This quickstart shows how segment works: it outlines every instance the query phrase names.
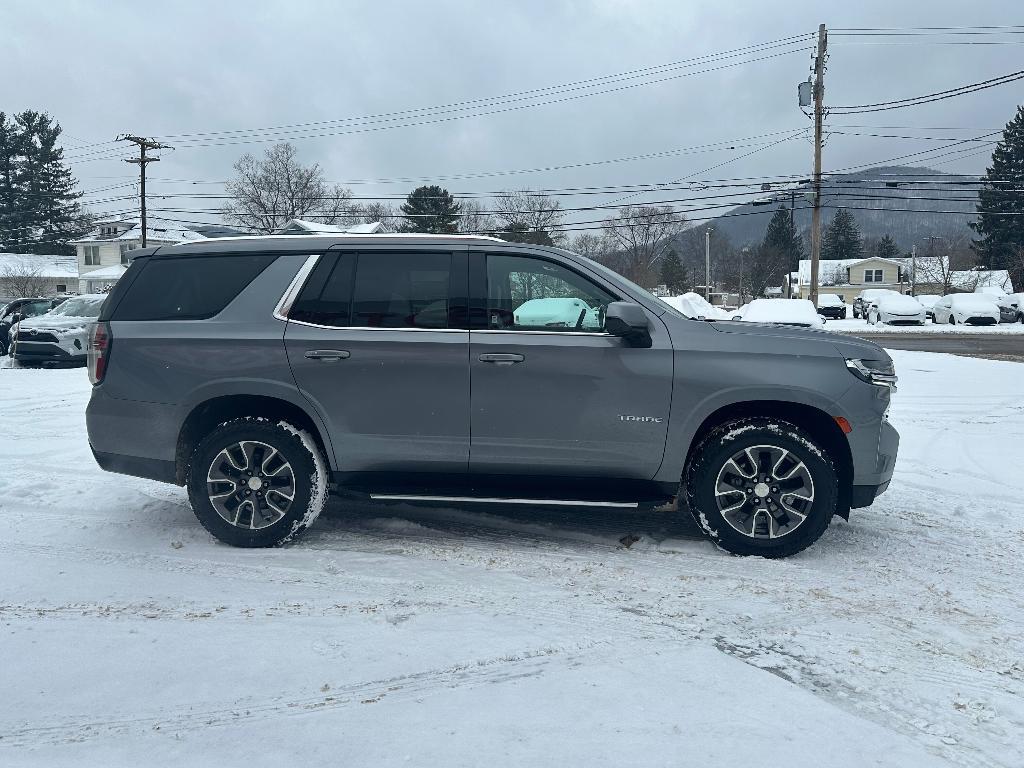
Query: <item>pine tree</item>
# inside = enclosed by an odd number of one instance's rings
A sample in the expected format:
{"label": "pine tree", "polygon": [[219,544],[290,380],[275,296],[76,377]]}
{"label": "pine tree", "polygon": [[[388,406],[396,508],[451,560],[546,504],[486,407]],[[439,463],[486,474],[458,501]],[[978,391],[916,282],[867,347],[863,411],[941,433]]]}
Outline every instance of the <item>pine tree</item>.
{"label": "pine tree", "polygon": [[450,234],[457,233],[459,229],[459,215],[461,207],[447,190],[435,185],[419,187],[408,195],[406,201],[401,207],[401,212],[406,219],[401,231],[440,234]]}
{"label": "pine tree", "polygon": [[789,267],[789,272],[797,269],[799,260],[803,257],[802,241],[796,230],[791,217],[789,208],[783,203],[775,213],[769,223],[761,247],[766,250],[771,250],[781,255]]}
{"label": "pine tree", "polygon": [[821,258],[826,260],[841,259],[858,259],[863,257],[863,244],[860,232],[853,215],[845,209],[839,209],[832,221],[826,229],[823,239],[821,250]]}
{"label": "pine tree", "polygon": [[73,253],[68,241],[80,235],[87,226],[78,203],[81,193],[75,189],[76,183],[63,158],[63,148],[56,144],[63,129],[48,114],[27,110],[14,116],[13,123],[0,113],[0,246],[10,250],[39,253]]}
{"label": "pine tree", "polygon": [[888,259],[894,259],[900,256],[900,250],[896,243],[890,235],[886,234],[878,243],[874,255],[879,258]]}
{"label": "pine tree", "polygon": [[661,281],[667,288],[671,295],[679,295],[689,290],[687,271],[676,251],[671,248],[662,260],[660,274]]}
{"label": "pine tree", "polygon": [[979,191],[977,209],[980,219],[970,225],[981,237],[973,243],[983,263],[990,268],[1006,268],[1014,270],[1012,277],[1016,285],[1024,281],[1024,259],[1020,256],[1024,250],[1024,196],[1020,191],[1024,185],[1024,106],[1019,106],[1015,117],[1005,127],[1002,138],[993,152],[991,165],[987,170],[984,183]]}

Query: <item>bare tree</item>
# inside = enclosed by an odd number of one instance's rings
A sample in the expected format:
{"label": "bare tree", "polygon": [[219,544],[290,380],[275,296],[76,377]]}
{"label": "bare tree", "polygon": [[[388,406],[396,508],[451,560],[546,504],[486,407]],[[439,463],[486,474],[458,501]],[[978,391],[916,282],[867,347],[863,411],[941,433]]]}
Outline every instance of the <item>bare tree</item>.
{"label": "bare tree", "polygon": [[609,242],[607,237],[589,232],[582,232],[575,237],[568,246],[570,250],[583,256],[599,262],[604,262],[613,246]]}
{"label": "bare tree", "polygon": [[[977,277],[972,278],[960,274],[974,266],[976,255],[971,251],[967,238],[959,235],[945,238],[930,238],[922,256],[917,259],[914,280],[918,289],[923,285],[938,288],[942,294],[947,294],[954,290],[973,291],[977,284]],[[913,261],[909,267],[914,268]]]}
{"label": "bare tree", "polygon": [[260,160],[246,153],[233,165],[237,177],[226,185],[227,191],[232,198],[222,209],[222,214],[233,223],[260,233],[272,233],[290,219],[310,217],[326,224],[355,223],[358,217],[353,210],[351,191],[338,185],[330,186],[326,183],[319,165],[303,166],[298,161],[296,148],[291,143],[281,143],[268,148]]}
{"label": "bare tree", "polygon": [[23,258],[12,262],[4,264],[0,269],[0,296],[13,297],[23,297],[44,296],[53,292],[53,281],[42,274],[42,264]]}
{"label": "bare tree", "polygon": [[546,195],[533,193],[527,190],[501,192],[494,200],[495,219],[499,236],[509,240],[542,244],[559,244],[565,240],[565,234],[558,229],[564,218],[564,214],[558,201]]}
{"label": "bare tree", "polygon": [[387,231],[394,232],[398,231],[403,218],[390,204],[381,202],[373,202],[368,204],[352,206],[350,213],[355,219],[354,223],[370,224],[378,222],[384,225]]}
{"label": "bare tree", "polygon": [[459,231],[466,234],[492,235],[498,231],[499,226],[494,215],[490,213],[486,206],[475,200],[464,200],[460,202],[461,209],[459,227]]}
{"label": "bare tree", "polygon": [[606,220],[603,225],[606,236],[622,254],[622,269],[625,276],[640,284],[653,285],[657,280],[657,261],[664,253],[672,237],[680,232],[685,224],[685,217],[675,212],[673,206],[637,206],[631,205],[620,208],[617,217]]}

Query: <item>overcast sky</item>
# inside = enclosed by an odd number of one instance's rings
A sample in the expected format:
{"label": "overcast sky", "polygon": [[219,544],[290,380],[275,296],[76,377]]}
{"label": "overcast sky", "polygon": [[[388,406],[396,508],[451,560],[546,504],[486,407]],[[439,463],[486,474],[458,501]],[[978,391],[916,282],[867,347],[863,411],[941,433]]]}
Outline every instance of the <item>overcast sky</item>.
{"label": "overcast sky", "polygon": [[[812,32],[818,28],[951,26],[1024,24],[1024,4],[976,0],[797,2],[561,0],[538,2],[387,2],[58,2],[5,0],[0,11],[0,46],[4,62],[0,108],[8,113],[30,108],[47,111],[62,123],[74,172],[87,192],[130,181],[136,170],[115,157],[117,145],[88,146],[126,132],[159,137],[178,148],[150,167],[151,194],[222,187],[159,180],[224,181],[239,154],[263,152],[269,143],[229,144],[244,134],[205,139],[222,146],[191,148],[185,134],[322,123],[295,130],[294,137],[347,131],[347,135],[294,139],[303,163],[319,163],[330,181],[446,176],[594,162],[800,130],[811,123],[796,106],[796,84],[809,74],[811,41],[684,69],[679,68],[605,86],[644,85],[545,105],[457,119],[385,130],[380,127],[422,120],[417,114],[362,126],[362,133],[336,121],[491,97],[641,69]],[[1020,70],[1022,45],[935,45],[935,37],[842,37],[831,35],[825,99],[830,106],[872,103],[933,92]],[[802,137],[765,147],[788,134],[781,133],[699,152],[571,169],[443,182],[453,192],[666,182],[682,178],[762,177],[811,172],[812,146]],[[837,125],[900,126],[875,132],[922,137],[970,137],[1001,128],[1024,100],[1024,80],[1004,86],[915,108],[829,119]],[[936,141],[833,135],[825,148],[825,170],[869,164],[940,146]],[[905,161],[957,172],[982,173],[988,158],[984,154],[948,162]],[[357,195],[405,195],[416,183],[350,184]],[[150,203],[152,207],[207,208],[215,203],[192,200]],[[944,39],[966,42],[1022,40],[1024,35],[997,37],[958,36]],[[477,113],[534,103],[538,97],[503,105],[470,105]],[[685,73],[777,54],[774,58],[678,77]],[[666,199],[676,195],[657,193],[632,199]],[[124,205],[92,203],[97,212]],[[180,213],[182,219],[207,220],[208,216]],[[113,193],[87,195],[95,202]],[[566,207],[584,204],[567,196]]]}

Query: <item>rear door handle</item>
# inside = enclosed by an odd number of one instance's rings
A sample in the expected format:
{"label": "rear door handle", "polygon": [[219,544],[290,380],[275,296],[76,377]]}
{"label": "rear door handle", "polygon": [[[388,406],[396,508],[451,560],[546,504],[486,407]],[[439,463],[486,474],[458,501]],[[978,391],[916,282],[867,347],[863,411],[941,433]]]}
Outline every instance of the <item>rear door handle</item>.
{"label": "rear door handle", "polygon": [[516,353],[487,353],[479,355],[479,360],[482,362],[492,363],[507,366],[525,361],[524,355]]}
{"label": "rear door handle", "polygon": [[318,360],[326,362],[332,362],[349,358],[351,354],[345,350],[311,350],[304,353],[305,358],[313,360]]}

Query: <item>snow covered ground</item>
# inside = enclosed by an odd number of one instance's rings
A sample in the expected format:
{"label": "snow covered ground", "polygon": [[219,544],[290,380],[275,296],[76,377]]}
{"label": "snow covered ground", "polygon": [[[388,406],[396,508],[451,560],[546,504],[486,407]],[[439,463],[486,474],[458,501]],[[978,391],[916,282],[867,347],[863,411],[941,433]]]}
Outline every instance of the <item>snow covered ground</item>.
{"label": "snow covered ground", "polygon": [[863,319],[854,319],[850,317],[843,320],[827,320],[825,330],[850,333],[861,335],[873,333],[950,334],[1011,334],[1024,335],[1024,324],[1018,323],[1002,323],[990,326],[935,324],[929,320],[925,325],[897,325],[881,324],[873,325],[868,323]]}
{"label": "snow covered ground", "polygon": [[[88,453],[82,414],[89,390],[84,371],[0,369],[0,766],[238,765],[812,766],[1021,766],[1024,760],[1024,503],[1018,478],[1024,453],[1024,365],[899,351],[893,353],[901,379],[891,416],[904,438],[893,487],[871,507],[835,524],[813,549],[784,562],[734,558],[652,516],[525,509],[503,516],[399,506],[333,507],[299,543],[274,551],[241,551],[216,544],[193,519],[182,489],[99,472]],[[627,533],[641,537],[629,549],[618,541]]]}

